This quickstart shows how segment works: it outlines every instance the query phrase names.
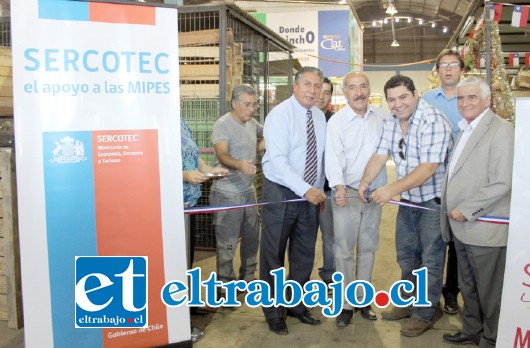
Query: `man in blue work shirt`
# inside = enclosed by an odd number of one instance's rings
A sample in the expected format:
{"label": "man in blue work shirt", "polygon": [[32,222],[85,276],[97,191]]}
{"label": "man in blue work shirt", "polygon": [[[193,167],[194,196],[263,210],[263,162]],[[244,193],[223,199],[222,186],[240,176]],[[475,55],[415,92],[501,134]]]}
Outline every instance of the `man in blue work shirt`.
{"label": "man in blue work shirt", "polygon": [[[432,90],[424,94],[422,98],[431,105],[443,112],[451,123],[453,129],[452,136],[454,141],[456,141],[459,130],[458,123],[462,118],[457,105],[457,92],[456,87],[465,71],[464,66],[464,62],[458,52],[452,50],[446,49],[438,55],[436,63],[436,68],[439,77],[442,83],[441,87]],[[448,244],[448,254],[446,268],[446,280],[443,288],[444,304],[443,311],[448,314],[453,315],[458,313],[460,309],[457,300],[459,292],[456,253],[454,244],[451,240]]]}

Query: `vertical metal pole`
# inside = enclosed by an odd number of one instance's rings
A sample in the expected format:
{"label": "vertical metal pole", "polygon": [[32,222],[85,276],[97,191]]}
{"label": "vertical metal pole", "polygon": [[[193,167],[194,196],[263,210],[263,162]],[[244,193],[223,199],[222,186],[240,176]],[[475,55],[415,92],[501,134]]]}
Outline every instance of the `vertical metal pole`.
{"label": "vertical metal pole", "polygon": [[264,69],[263,74],[263,86],[264,84],[263,93],[263,107],[260,111],[260,123],[263,124],[266,115],[269,111],[269,95],[270,91],[269,86],[269,68],[270,60],[269,43],[268,39],[263,39],[263,46],[262,50],[264,59],[263,65]]}
{"label": "vertical metal pole", "polygon": [[486,79],[487,83],[491,86],[492,85],[491,78],[492,73],[491,68],[491,30],[490,5],[490,0],[484,0],[485,22],[485,34],[486,46],[485,50],[486,50],[485,54],[486,60]]}
{"label": "vertical metal pole", "polygon": [[227,97],[226,93],[227,81],[227,72],[226,74],[227,59],[226,54],[227,50],[227,11],[225,7],[221,7],[218,14],[219,18],[219,34],[220,39],[219,50],[219,65],[220,69],[219,74],[219,98],[220,96],[219,105],[219,116],[223,116],[226,112]]}

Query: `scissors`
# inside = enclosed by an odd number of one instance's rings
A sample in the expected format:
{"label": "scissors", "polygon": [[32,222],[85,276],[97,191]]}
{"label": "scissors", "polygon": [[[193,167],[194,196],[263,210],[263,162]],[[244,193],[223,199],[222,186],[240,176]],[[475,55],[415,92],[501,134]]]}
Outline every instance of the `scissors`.
{"label": "scissors", "polygon": [[364,198],[369,204],[371,200],[370,197],[371,190],[370,192],[371,184],[372,183],[369,183],[365,191],[365,193],[363,198]]}

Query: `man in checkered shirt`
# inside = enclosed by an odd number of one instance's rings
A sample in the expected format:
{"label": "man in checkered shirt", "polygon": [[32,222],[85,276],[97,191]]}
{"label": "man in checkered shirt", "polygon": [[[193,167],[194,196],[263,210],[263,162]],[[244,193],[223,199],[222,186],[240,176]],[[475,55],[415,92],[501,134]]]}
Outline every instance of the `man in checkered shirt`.
{"label": "man in checkered shirt", "polygon": [[[452,147],[451,124],[442,112],[420,99],[413,82],[409,77],[398,75],[389,79],[384,87],[385,96],[392,115],[385,120],[379,143],[366,168],[359,189],[360,196],[384,206],[393,196],[400,195],[403,202],[431,209],[427,210],[400,205],[396,222],[396,244],[397,260],[402,271],[401,279],[417,283],[412,271],[426,266],[428,274],[428,300],[432,303],[430,307],[396,307],[382,314],[383,320],[396,320],[410,318],[400,331],[403,336],[414,337],[419,336],[432,327],[436,311],[441,312],[438,308],[439,300],[442,291],[446,244],[442,238],[440,224],[440,201],[441,187],[446,169],[448,154]],[[384,167],[391,155],[396,165],[397,181],[388,184],[372,192],[368,191],[370,184]],[[406,299],[415,295],[415,291],[401,293],[402,298]]]}

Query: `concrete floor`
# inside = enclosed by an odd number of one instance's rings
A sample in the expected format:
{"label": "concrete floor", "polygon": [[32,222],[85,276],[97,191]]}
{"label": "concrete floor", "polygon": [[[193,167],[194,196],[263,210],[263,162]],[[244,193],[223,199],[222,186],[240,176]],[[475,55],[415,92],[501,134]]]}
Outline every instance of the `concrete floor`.
{"label": "concrete floor", "polygon": [[[352,324],[345,328],[337,328],[334,318],[325,318],[317,306],[310,311],[323,322],[320,326],[304,325],[294,318],[287,318],[288,336],[280,336],[270,331],[260,308],[251,308],[244,305],[236,309],[210,309],[211,313],[207,317],[192,316],[192,324],[205,329],[205,337],[194,346],[201,348],[214,347],[329,347],[400,347],[415,348],[451,346],[442,342],[442,334],[449,332],[455,332],[462,326],[458,315],[451,316],[444,314],[442,318],[436,322],[433,328],[420,337],[408,338],[400,335],[400,329],[405,320],[394,322],[380,320],[382,309],[374,307],[378,317],[378,321],[369,321],[360,317],[360,313],[354,313]],[[395,219],[397,212],[397,205],[387,204],[383,209],[383,215],[380,227],[380,244],[377,252],[372,282],[376,290],[387,290],[396,281],[400,279],[400,270],[396,261],[395,242]],[[204,276],[215,270],[215,254],[208,252],[197,252],[194,266],[200,266]],[[322,264],[322,254],[321,241],[319,236],[316,249],[316,257],[311,279],[319,280],[318,269]],[[395,180],[393,162],[387,166],[390,180]],[[239,261],[235,260],[235,270],[239,268]],[[244,298],[240,296],[240,301]]]}
{"label": "concrete floor", "polygon": [[24,330],[22,329],[17,330],[13,329],[9,329],[7,325],[7,321],[3,320],[0,320],[0,348],[24,348]]}
{"label": "concrete floor", "polygon": [[[382,321],[380,317],[381,309],[373,307],[378,316],[378,321],[368,321],[361,318],[359,312],[354,315],[353,324],[345,328],[336,328],[335,319],[324,317],[318,308],[311,309],[312,313],[322,320],[322,324],[318,326],[304,325],[294,318],[286,318],[290,334],[286,336],[280,336],[270,332],[260,308],[250,308],[244,305],[236,309],[208,309],[211,313],[205,317],[193,316],[192,321],[194,325],[205,329],[205,337],[194,345],[199,348],[214,347],[234,347],[349,347],[353,346],[364,347],[398,347],[417,348],[450,346],[442,343],[442,334],[457,331],[460,327],[460,317],[445,315],[435,323],[434,328],[419,337],[409,338],[401,336],[399,331],[404,320],[399,322]],[[400,278],[400,271],[396,261],[395,244],[395,218],[398,206],[388,204],[384,207],[380,233],[380,244],[377,253],[372,283],[377,290],[386,290]],[[24,348],[23,329],[19,330],[7,329],[7,321],[0,321],[0,348]],[[215,268],[215,252],[197,251],[194,266],[202,267],[203,277],[207,277]],[[317,242],[315,262],[311,279],[318,279],[318,269],[322,264],[322,253],[320,237]],[[389,163],[388,172],[390,180],[395,178],[393,165]],[[239,261],[235,260],[235,269],[239,268]]]}

